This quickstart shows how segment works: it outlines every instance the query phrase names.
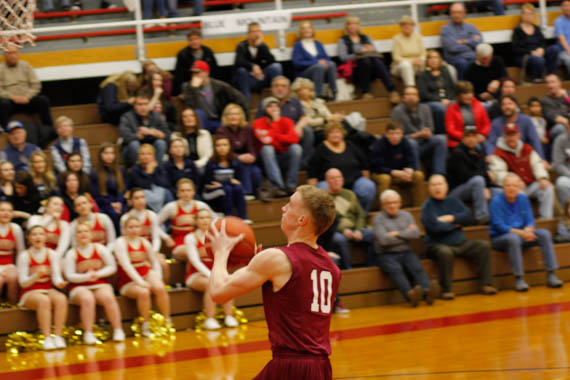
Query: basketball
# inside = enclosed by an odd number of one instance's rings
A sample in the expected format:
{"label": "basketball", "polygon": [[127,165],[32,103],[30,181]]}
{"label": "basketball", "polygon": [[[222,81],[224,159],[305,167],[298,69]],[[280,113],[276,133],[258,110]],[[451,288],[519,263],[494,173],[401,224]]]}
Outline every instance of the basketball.
{"label": "basketball", "polygon": [[[238,265],[247,265],[255,253],[256,245],[256,240],[253,230],[250,225],[246,223],[243,219],[233,216],[226,216],[215,221],[214,225],[219,231],[221,228],[221,223],[225,220],[226,231],[227,235],[232,237],[244,234],[243,240],[239,241],[230,253],[228,264],[233,266]],[[208,254],[213,257],[213,253],[209,246],[209,239],[206,239],[206,245]]]}

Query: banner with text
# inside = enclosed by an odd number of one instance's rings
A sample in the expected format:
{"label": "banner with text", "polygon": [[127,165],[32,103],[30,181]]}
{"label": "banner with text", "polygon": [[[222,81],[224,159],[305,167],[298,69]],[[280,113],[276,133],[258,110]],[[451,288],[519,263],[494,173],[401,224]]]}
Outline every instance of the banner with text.
{"label": "banner with text", "polygon": [[291,21],[291,12],[283,11],[272,11],[269,15],[263,16],[251,16],[235,14],[229,14],[222,16],[209,17],[205,20],[202,21],[202,33],[207,36],[232,33],[246,34],[248,25],[253,22],[256,22],[260,24],[262,31],[270,31],[289,28]]}

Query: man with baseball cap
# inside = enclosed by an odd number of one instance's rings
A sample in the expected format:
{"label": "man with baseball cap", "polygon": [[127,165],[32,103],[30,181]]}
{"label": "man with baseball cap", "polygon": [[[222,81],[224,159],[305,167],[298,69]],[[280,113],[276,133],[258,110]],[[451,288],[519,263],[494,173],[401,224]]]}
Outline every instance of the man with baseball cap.
{"label": "man with baseball cap", "polygon": [[10,161],[14,166],[15,172],[22,170],[29,171],[29,163],[31,155],[36,151],[40,150],[38,146],[26,142],[27,133],[22,123],[18,121],[10,121],[6,127],[6,131],[8,134],[8,145],[0,153],[0,161]]}
{"label": "man with baseball cap", "polygon": [[507,175],[510,171],[516,174],[521,178],[520,184],[521,188],[528,197],[537,199],[539,204],[539,218],[549,219],[553,217],[554,195],[554,189],[550,182],[548,173],[541,158],[535,150],[529,145],[521,141],[521,135],[517,124],[511,123],[507,123],[504,127],[503,136],[498,139],[497,143],[497,147],[490,159],[489,167],[494,176],[497,185],[502,186]]}
{"label": "man with baseball cap", "polygon": [[[471,201],[474,206],[474,216],[477,224],[486,224],[489,220],[489,213],[488,202],[491,198],[491,186],[493,186],[495,181],[495,177],[488,169],[486,161],[486,155],[478,141],[477,136],[479,132],[475,126],[465,126],[464,131],[463,138],[457,147],[451,153],[448,160],[447,166],[450,191],[449,195],[458,198],[464,202]],[[496,188],[498,193],[499,188]]]}
{"label": "man with baseball cap", "polygon": [[196,110],[200,110],[204,113],[203,126],[214,134],[221,124],[221,116],[225,107],[231,103],[237,104],[243,109],[245,114],[249,115],[243,94],[228,84],[222,81],[214,79],[210,77],[210,67],[207,62],[199,60],[194,62],[191,68],[192,74],[193,72],[191,81],[185,84],[183,88],[184,102],[185,106]]}

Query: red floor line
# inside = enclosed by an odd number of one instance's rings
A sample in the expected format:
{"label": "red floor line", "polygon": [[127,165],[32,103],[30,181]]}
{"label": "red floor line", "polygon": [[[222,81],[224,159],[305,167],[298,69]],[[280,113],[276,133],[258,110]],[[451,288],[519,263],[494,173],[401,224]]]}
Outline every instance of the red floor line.
{"label": "red floor line", "polygon": [[[139,367],[150,365],[201,359],[211,357],[254,352],[271,349],[268,341],[254,341],[222,347],[199,348],[171,352],[162,357],[153,354],[111,359],[66,365],[0,373],[0,380],[17,378],[23,380],[84,374]],[[335,331],[331,332],[331,339],[337,341],[425,330],[509,319],[570,311],[570,302],[557,303],[529,306],[459,315],[426,319]]]}

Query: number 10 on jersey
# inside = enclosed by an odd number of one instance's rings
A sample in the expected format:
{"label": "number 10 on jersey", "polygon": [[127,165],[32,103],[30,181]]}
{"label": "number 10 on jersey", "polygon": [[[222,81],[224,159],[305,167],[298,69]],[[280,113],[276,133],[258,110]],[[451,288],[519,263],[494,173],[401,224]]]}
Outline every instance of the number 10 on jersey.
{"label": "number 10 on jersey", "polygon": [[330,313],[332,308],[331,297],[332,299],[332,282],[333,280],[331,272],[327,271],[319,271],[316,269],[311,270],[311,277],[313,292],[313,300],[311,304],[311,312]]}

